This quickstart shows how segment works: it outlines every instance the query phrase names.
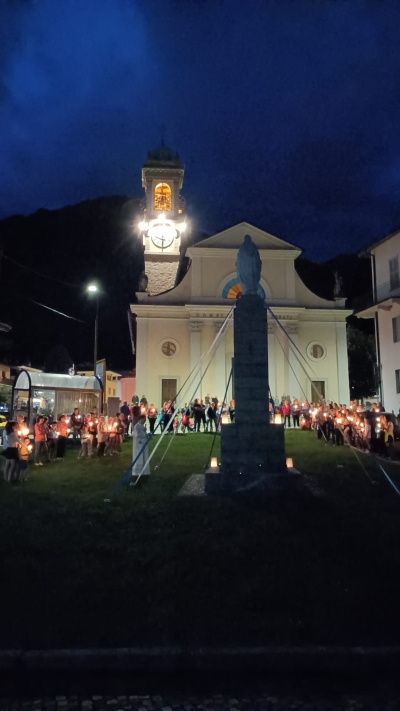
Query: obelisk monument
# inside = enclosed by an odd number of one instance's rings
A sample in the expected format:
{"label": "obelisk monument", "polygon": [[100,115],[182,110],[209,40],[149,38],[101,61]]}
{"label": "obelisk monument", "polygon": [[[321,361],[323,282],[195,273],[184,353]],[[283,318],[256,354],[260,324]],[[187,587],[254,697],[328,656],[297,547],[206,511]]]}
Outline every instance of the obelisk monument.
{"label": "obelisk monument", "polygon": [[234,312],[234,367],[235,423],[221,425],[221,462],[219,467],[207,471],[205,480],[206,494],[229,494],[243,492],[262,492],[272,493],[284,489],[293,479],[287,470],[286,465],[283,425],[270,424],[269,411],[268,351],[268,330],[266,305],[258,293],[261,270],[261,262],[259,251],[247,234],[238,252],[236,266],[238,279],[242,288],[242,296],[237,302]]}

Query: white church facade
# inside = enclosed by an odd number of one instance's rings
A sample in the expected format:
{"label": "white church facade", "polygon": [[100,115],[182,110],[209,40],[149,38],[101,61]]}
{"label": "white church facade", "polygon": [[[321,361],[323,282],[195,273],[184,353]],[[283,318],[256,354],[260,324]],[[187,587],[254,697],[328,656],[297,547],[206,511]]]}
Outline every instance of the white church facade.
{"label": "white church facade", "polygon": [[[352,312],[345,309],[345,299],[325,300],[312,293],[302,282],[295,269],[295,260],[301,253],[300,249],[250,224],[244,222],[187,247],[184,254],[181,244],[186,228],[184,202],[179,193],[183,180],[183,170],[178,157],[164,146],[150,154],[143,168],[143,185],[146,191],[146,207],[139,237],[143,240],[146,276],[131,310],[136,316],[136,371],[137,393],[159,408],[164,401],[172,399],[188,377],[203,353],[207,352],[241,291],[236,274],[235,264],[238,249],[248,233],[259,250],[262,263],[260,294],[272,311],[268,317],[268,365],[270,390],[273,397],[287,396],[317,401],[319,392],[324,398],[341,403],[349,402],[349,386],[346,331],[346,318]],[[220,338],[217,351],[196,393],[190,394],[203,399],[208,395],[222,400],[234,360],[233,328],[230,324]],[[298,358],[274,316],[282,325],[304,358]],[[189,258],[188,267],[183,276],[180,267],[183,255]],[[234,397],[234,378],[229,387],[227,399]]]}

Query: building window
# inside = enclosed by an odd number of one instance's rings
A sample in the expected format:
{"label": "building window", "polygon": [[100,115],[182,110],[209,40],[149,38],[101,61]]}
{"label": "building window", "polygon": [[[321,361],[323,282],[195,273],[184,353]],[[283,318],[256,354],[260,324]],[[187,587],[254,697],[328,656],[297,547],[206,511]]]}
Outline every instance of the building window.
{"label": "building window", "polygon": [[400,369],[398,369],[396,370],[395,371],[396,389],[396,393],[399,394],[400,392]]}
{"label": "building window", "polygon": [[179,351],[179,347],[177,342],[171,339],[165,339],[160,345],[161,352],[163,356],[167,358],[171,358],[175,356]]}
{"label": "building window", "polygon": [[108,391],[108,395],[112,394],[111,393],[111,389],[109,386]]}
{"label": "building window", "polygon": [[170,186],[166,183],[159,183],[156,187],[154,193],[154,210],[159,211],[171,211],[171,190]]}
{"label": "building window", "polygon": [[[239,299],[242,295],[242,287],[237,278],[233,278],[226,283],[222,290],[222,297],[230,299]],[[260,284],[258,287],[258,295],[265,301],[265,293]]]}
{"label": "building window", "polygon": [[326,357],[326,350],[324,346],[319,342],[313,342],[308,345],[307,350],[307,354],[310,359],[314,361],[318,361]]}
{"label": "building window", "polygon": [[399,316],[392,318],[393,343],[394,342],[395,343],[400,341],[400,316]]}
{"label": "building window", "polygon": [[390,289],[392,290],[400,287],[399,263],[398,256],[395,257],[389,260],[389,267]]}

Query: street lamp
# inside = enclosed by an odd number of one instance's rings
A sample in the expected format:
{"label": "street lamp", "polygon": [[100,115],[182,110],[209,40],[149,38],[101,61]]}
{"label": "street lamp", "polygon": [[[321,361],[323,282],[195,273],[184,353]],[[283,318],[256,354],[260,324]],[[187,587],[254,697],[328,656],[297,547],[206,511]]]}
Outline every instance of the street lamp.
{"label": "street lamp", "polygon": [[98,349],[98,326],[99,304],[98,296],[99,294],[99,290],[96,284],[89,284],[86,290],[89,294],[93,294],[95,296],[96,300],[95,324],[94,331],[94,376],[96,376],[97,353]]}

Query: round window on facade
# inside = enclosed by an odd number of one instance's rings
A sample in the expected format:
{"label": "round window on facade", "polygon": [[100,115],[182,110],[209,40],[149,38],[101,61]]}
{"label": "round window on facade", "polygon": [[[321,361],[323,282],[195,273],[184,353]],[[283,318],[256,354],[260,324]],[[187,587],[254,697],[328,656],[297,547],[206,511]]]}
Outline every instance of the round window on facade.
{"label": "round window on facade", "polygon": [[311,360],[316,361],[322,360],[326,355],[326,349],[321,343],[317,342],[313,342],[309,344],[307,350],[307,354]]}
{"label": "round window on facade", "polygon": [[160,345],[162,355],[167,358],[171,358],[175,356],[179,351],[179,347],[177,342],[171,339],[165,339]]}

